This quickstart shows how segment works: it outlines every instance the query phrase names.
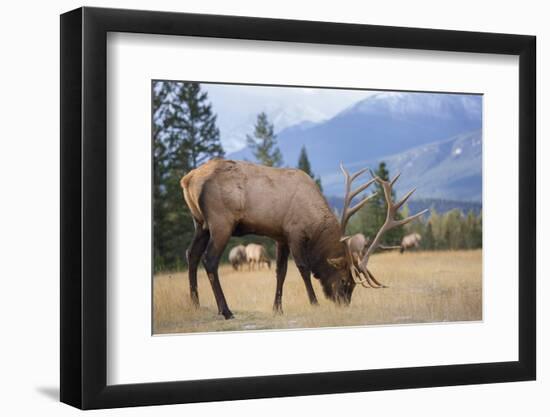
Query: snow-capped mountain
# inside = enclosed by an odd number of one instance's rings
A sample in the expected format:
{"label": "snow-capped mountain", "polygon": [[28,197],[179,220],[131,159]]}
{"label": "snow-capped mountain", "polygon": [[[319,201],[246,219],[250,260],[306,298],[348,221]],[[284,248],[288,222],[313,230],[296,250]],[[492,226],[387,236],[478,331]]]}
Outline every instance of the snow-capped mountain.
{"label": "snow-capped mountain", "polygon": [[[387,161],[391,173],[401,169],[403,173],[399,190],[411,184],[418,187],[417,196],[477,201],[481,199],[481,119],[482,97],[478,95],[464,95],[417,93],[378,93],[358,102],[325,121],[291,126],[279,132],[278,141],[286,166],[296,166],[300,150],[305,145],[314,172],[321,175],[326,195],[341,195],[341,178],[335,178],[340,160],[352,170],[367,163],[374,167],[379,160]],[[229,158],[255,160],[250,151],[246,148],[228,155]]]}

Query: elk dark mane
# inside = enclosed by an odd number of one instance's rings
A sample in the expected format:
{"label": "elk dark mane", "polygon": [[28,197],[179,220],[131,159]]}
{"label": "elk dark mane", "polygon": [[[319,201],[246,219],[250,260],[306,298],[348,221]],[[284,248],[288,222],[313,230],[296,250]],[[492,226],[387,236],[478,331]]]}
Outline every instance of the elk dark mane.
{"label": "elk dark mane", "polygon": [[340,226],[333,213],[329,211],[325,217],[322,226],[315,234],[310,241],[310,252],[311,256],[310,260],[313,274],[317,278],[323,275],[323,272],[327,273],[329,270],[335,268],[327,262],[327,258],[336,257],[345,257],[345,248],[340,241]]}

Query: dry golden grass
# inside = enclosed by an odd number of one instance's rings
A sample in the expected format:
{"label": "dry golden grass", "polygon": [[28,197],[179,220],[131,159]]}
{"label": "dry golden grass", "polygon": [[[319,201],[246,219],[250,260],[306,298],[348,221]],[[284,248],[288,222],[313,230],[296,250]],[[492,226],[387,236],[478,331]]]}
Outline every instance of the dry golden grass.
{"label": "dry golden grass", "polygon": [[421,252],[400,254],[395,252],[375,255],[371,260],[371,270],[378,280],[390,287],[383,289],[366,289],[358,285],[353,293],[351,307],[339,308],[324,297],[319,281],[312,279],[320,305],[316,307],[310,307],[303,282],[294,264],[290,261],[283,292],[283,303],[284,315],[278,316],[272,313],[276,279],[274,270],[246,271],[235,272],[229,265],[220,266],[220,281],[230,308],[236,319],[226,321],[218,315],[215,300],[204,270],[199,271],[199,295],[202,306],[197,310],[190,305],[187,273],[159,274],[154,276],[153,299],[153,330],[154,334],[248,330],[382,324],[462,321],[482,320],[482,259],[481,250],[473,251]]}

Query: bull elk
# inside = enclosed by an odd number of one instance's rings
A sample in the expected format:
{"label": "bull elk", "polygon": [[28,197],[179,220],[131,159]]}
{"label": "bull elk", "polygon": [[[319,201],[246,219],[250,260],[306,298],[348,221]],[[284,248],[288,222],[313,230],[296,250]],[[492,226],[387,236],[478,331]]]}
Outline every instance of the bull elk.
{"label": "bull elk", "polygon": [[[310,303],[314,305],[318,303],[311,281],[311,274],[320,281],[325,296],[337,304],[349,305],[354,287],[358,284],[368,287],[381,286],[367,268],[369,258],[379,245],[383,234],[390,229],[407,223],[421,216],[422,212],[402,220],[395,220],[397,211],[411,195],[413,190],[397,203],[392,202],[391,191],[397,177],[390,181],[386,181],[374,175],[371,170],[372,180],[351,191],[352,182],[368,170],[364,169],[351,175],[340,165],[346,179],[346,192],[342,220],[338,221],[313,179],[301,170],[273,168],[240,161],[214,159],[195,169],[182,178],[181,183],[185,200],[193,217],[195,233],[187,254],[191,301],[196,306],[200,305],[197,287],[197,268],[201,257],[217,303],[218,313],[229,319],[233,317],[227,303],[219,281],[218,268],[220,258],[230,237],[251,234],[266,236],[276,241],[276,288],[273,308],[276,313],[282,313],[282,301],[283,285],[286,275],[289,253],[293,255],[297,267],[304,282]],[[346,226],[351,216],[369,201],[373,196],[367,196],[351,207],[352,200],[375,182],[382,187],[387,203],[387,219],[359,260],[353,259],[345,235]]]}

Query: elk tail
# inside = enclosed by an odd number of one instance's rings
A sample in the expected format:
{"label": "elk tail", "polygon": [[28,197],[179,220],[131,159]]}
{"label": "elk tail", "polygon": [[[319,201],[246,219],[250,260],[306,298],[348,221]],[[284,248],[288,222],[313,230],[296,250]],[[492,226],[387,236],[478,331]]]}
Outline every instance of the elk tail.
{"label": "elk tail", "polygon": [[188,173],[180,180],[180,186],[184,189],[188,188],[189,183],[191,180],[193,175],[193,171],[192,171]]}

